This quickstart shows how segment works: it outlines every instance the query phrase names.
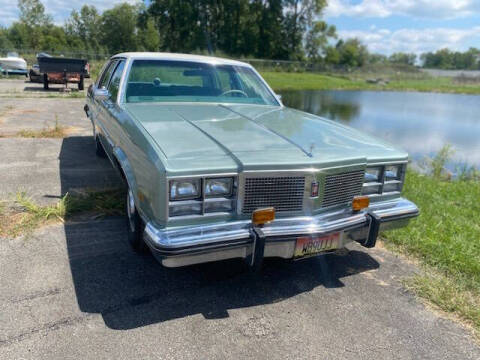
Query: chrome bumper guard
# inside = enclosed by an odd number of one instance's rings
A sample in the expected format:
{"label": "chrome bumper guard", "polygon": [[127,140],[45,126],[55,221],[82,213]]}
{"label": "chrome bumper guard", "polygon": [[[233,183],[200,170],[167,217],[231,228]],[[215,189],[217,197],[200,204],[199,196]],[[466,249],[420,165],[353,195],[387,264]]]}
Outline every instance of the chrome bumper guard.
{"label": "chrome bumper guard", "polygon": [[309,217],[279,218],[270,223],[263,226],[260,230],[262,241],[260,250],[257,241],[259,228],[254,228],[249,220],[165,229],[158,229],[151,223],[147,223],[144,235],[145,241],[159,261],[165,266],[174,267],[232,258],[245,258],[253,265],[258,265],[259,251],[262,257],[273,257],[292,258],[294,253],[296,238],[300,236],[311,235],[324,235],[336,232],[341,232],[342,246],[354,240],[359,242],[366,247],[374,247],[379,230],[404,226],[410,218],[418,216],[419,210],[415,204],[405,199],[401,198],[389,201],[374,203],[365,211],[353,212],[349,209],[325,213]]}

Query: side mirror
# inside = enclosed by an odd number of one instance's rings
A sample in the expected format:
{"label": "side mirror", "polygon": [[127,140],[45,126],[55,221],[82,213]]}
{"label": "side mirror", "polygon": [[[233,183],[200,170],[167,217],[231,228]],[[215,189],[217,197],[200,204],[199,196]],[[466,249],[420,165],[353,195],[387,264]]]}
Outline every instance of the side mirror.
{"label": "side mirror", "polygon": [[280,94],[275,94],[278,100],[281,101],[282,99],[282,95]]}
{"label": "side mirror", "polygon": [[110,94],[108,90],[104,87],[100,88],[98,88],[94,89],[93,95],[94,99],[101,101],[106,100],[107,100],[110,98]]}

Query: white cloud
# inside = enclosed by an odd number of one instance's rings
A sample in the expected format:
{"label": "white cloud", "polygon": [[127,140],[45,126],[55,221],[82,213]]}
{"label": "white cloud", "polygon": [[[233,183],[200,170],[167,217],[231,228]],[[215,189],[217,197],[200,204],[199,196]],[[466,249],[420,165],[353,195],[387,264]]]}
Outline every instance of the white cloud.
{"label": "white cloud", "polygon": [[388,55],[395,52],[407,52],[419,54],[428,51],[435,51],[441,48],[447,48],[462,51],[466,50],[476,42],[480,41],[480,26],[469,29],[436,28],[424,29],[400,29],[395,31],[391,31],[387,29],[365,30],[338,31],[341,38],[358,38],[366,45],[370,51]]}
{"label": "white cloud", "polygon": [[324,14],[328,17],[337,17],[341,15],[355,17],[371,17],[369,18],[379,17],[384,18],[393,15],[405,15],[420,18],[424,18],[445,19],[463,17],[480,13],[480,1],[476,0],[363,0],[359,3],[353,4],[348,0],[329,0],[329,4]]}
{"label": "white cloud", "polygon": [[[70,14],[72,10],[79,10],[84,5],[93,5],[101,12],[112,7],[117,4],[122,2],[135,3],[141,0],[90,0],[86,3],[85,0],[40,0],[45,7],[45,12],[53,17],[54,22],[58,25],[63,25],[64,21]],[[13,22],[18,20],[19,14],[16,0],[0,0],[0,26],[8,26]]]}

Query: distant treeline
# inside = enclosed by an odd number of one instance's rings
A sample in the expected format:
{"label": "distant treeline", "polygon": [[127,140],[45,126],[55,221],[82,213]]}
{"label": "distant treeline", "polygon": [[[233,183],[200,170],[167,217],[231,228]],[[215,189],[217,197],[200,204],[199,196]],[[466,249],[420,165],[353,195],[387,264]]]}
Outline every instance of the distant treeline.
{"label": "distant treeline", "polygon": [[[357,39],[339,40],[335,27],[321,20],[322,12],[327,4],[327,0],[153,0],[135,5],[123,3],[101,13],[93,6],[85,5],[79,11],[73,10],[63,26],[55,25],[40,0],[18,0],[20,19],[6,28],[0,28],[0,49],[29,49],[34,51],[107,54],[112,54],[125,51],[161,51],[195,53],[208,53],[239,58],[251,58],[302,61],[318,64],[347,67],[359,67],[367,64],[388,63],[415,65],[418,57],[414,54],[396,53],[390,56],[369,53],[366,47]],[[455,53],[445,50],[424,54],[420,58],[426,67],[449,68],[479,68],[479,50],[472,49],[465,53]]]}

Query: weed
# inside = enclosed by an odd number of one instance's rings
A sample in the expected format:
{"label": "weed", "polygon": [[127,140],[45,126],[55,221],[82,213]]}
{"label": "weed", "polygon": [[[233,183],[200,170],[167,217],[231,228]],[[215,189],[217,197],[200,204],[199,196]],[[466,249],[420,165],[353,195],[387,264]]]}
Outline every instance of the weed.
{"label": "weed", "polygon": [[112,215],[122,215],[124,211],[124,189],[110,189],[112,190],[98,191],[87,190],[74,195],[66,194],[56,203],[51,205],[39,205],[31,198],[27,196],[25,192],[18,192],[14,202],[8,209],[4,204],[0,209],[0,236],[15,237],[24,234],[28,234],[38,227],[52,222],[59,221],[63,222],[75,215],[88,213],[98,217]]}
{"label": "weed", "polygon": [[68,134],[67,128],[59,124],[57,114],[56,116],[55,125],[50,128],[47,127],[41,130],[22,130],[16,133],[17,137],[32,138],[65,138]]}
{"label": "weed", "polygon": [[446,144],[441,148],[430,162],[431,170],[433,177],[440,179],[445,172],[445,168],[446,164],[450,161],[455,152],[455,151],[450,144]]}

